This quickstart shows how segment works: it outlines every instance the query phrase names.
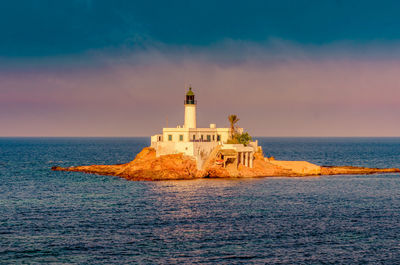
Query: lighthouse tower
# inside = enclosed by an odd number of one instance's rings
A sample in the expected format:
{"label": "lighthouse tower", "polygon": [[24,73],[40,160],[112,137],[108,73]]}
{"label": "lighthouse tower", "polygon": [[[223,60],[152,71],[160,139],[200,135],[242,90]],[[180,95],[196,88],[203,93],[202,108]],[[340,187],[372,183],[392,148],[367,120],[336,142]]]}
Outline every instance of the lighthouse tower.
{"label": "lighthouse tower", "polygon": [[[201,170],[214,150],[220,152],[214,154],[213,157],[218,155],[218,159],[223,159],[225,166],[228,159],[233,160],[233,164],[237,166],[240,162],[243,165],[252,168],[254,153],[260,151],[256,142],[251,142],[246,146],[242,144],[228,144],[231,132],[231,128],[217,128],[215,123],[210,123],[209,127],[198,128],[196,122],[197,103],[191,86],[185,91],[184,108],[185,108],[184,125],[180,125],[172,127],[164,127],[161,133],[151,136],[151,147],[155,149],[157,157],[174,154],[182,154],[194,158],[197,164],[197,169]],[[236,128],[236,133],[243,134],[243,128]]]}
{"label": "lighthouse tower", "polygon": [[185,107],[185,111],[184,128],[196,128],[196,103],[195,96],[193,92],[191,87],[189,87],[189,91],[186,93],[186,97],[184,103]]}

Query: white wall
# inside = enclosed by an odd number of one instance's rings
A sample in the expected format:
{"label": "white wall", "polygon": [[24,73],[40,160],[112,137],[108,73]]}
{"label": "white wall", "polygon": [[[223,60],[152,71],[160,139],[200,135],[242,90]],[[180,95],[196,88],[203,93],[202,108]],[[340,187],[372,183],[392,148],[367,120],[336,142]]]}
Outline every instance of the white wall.
{"label": "white wall", "polygon": [[185,104],[185,110],[184,127],[187,128],[196,128],[196,105],[194,104]]}
{"label": "white wall", "polygon": [[221,140],[223,143],[227,142],[230,136],[230,128],[217,128],[217,134],[221,135]]}
{"label": "white wall", "polygon": [[[189,130],[186,128],[163,128],[163,141],[166,142],[189,142]],[[180,135],[183,135],[183,141],[180,141],[179,138]],[[172,141],[169,141],[169,135],[172,135]]]}
{"label": "white wall", "polygon": [[158,157],[163,155],[176,154],[182,153],[185,155],[193,157],[196,159],[198,169],[202,169],[201,168],[203,164],[209,156],[212,151],[218,144],[218,142],[156,142],[153,147],[156,149],[156,156]]}
{"label": "white wall", "polygon": [[194,156],[194,150],[193,143],[191,142],[157,142],[155,146],[156,152],[156,156],[158,157],[162,155],[165,155],[182,153],[189,156]]}
{"label": "white wall", "polygon": [[163,141],[170,142],[168,136],[172,135],[172,142],[181,142],[179,139],[179,135],[183,135],[183,142],[188,142],[192,140],[194,134],[196,140],[200,140],[202,135],[205,142],[207,139],[207,135],[211,135],[210,136],[211,141],[217,141],[217,136],[220,135],[221,137],[221,142],[225,142],[229,139],[230,128],[186,128],[178,127],[176,128],[163,128]]}

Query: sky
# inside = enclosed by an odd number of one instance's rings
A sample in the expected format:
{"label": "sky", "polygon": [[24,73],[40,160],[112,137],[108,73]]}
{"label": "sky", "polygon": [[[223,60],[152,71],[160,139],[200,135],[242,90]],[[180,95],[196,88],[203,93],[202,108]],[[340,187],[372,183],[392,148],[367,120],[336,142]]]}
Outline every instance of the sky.
{"label": "sky", "polygon": [[208,1],[64,0],[17,0],[0,2],[0,136],[149,136],[160,132],[165,125],[174,126],[183,124],[185,86],[192,85],[198,102],[198,126],[206,127],[215,122],[219,128],[228,126],[227,115],[236,114],[240,117],[239,125],[254,136],[322,137],[335,136],[400,136],[400,15],[400,1],[322,1],[316,0],[282,1]]}

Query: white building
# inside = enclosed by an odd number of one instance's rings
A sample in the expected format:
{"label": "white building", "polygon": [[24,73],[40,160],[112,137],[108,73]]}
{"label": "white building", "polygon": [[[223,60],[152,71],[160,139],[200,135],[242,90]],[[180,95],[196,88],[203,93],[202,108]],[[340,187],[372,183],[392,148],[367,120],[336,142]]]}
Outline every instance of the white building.
{"label": "white building", "polygon": [[[230,128],[217,128],[215,123],[211,123],[208,128],[197,128],[196,117],[196,110],[197,102],[191,86],[186,94],[184,102],[185,112],[184,125],[179,125],[174,128],[163,128],[162,134],[158,134],[151,136],[151,146],[156,149],[156,157],[163,155],[182,153],[186,155],[194,157],[196,159],[198,168],[201,169],[203,164],[210,154],[218,145],[220,149],[232,149],[232,148],[238,152],[237,161],[247,166],[252,166],[252,155],[257,149],[257,143],[255,142],[250,143],[250,146],[226,144],[230,137]],[[236,133],[243,133],[243,128],[237,128]],[[247,159],[243,159],[244,155]]]}

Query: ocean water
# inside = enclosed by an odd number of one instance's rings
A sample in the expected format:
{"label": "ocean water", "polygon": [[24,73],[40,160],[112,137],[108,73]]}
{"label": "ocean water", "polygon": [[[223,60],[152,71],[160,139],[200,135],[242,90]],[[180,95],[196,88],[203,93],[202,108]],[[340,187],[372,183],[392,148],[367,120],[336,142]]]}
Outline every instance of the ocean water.
{"label": "ocean water", "polygon": [[[213,179],[185,181],[136,182],[110,176],[102,176],[71,172],[54,172],[49,169],[55,165],[66,166],[88,164],[111,164],[129,162],[149,141],[145,138],[0,138],[0,264],[54,263],[59,264],[169,264],[400,264],[400,174],[380,175],[329,176],[297,178]],[[378,167],[400,167],[400,138],[260,138],[259,142],[267,155],[280,159],[305,160],[323,165],[348,165]]]}

